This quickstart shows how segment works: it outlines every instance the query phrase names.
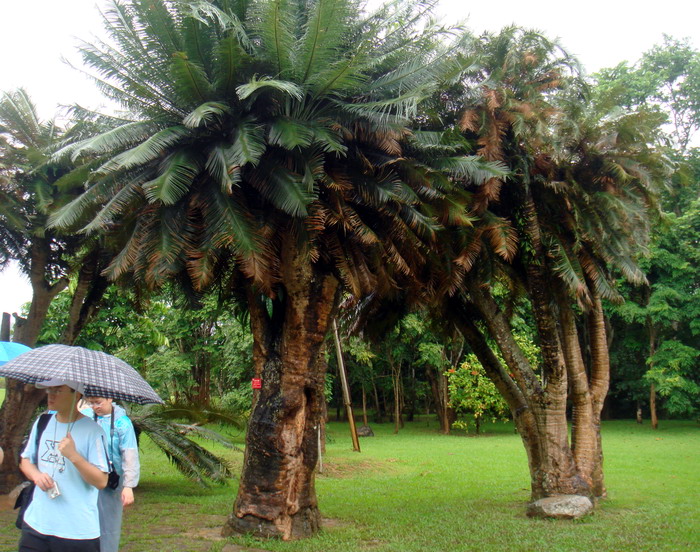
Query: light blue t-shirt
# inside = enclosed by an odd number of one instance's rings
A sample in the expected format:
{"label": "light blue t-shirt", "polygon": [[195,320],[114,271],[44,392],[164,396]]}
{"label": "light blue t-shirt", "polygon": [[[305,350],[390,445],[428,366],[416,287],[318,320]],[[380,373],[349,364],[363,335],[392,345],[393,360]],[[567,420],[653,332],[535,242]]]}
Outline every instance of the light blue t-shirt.
{"label": "light blue t-shirt", "polygon": [[[58,451],[58,444],[66,435],[69,424],[58,422],[54,414],[41,435],[37,456],[35,449],[37,422],[34,423],[27,445],[21,455],[37,465],[39,470],[50,475],[57,484],[61,494],[53,500],[36,485],[33,500],[25,513],[24,520],[28,525],[41,534],[71,539],[94,539],[100,536],[99,516],[97,507],[98,489],[84,481],[81,475],[72,463],[64,458]],[[108,472],[102,430],[94,421],[86,417],[82,417],[71,427],[71,434],[75,442],[77,452],[89,462],[104,472]]]}
{"label": "light blue t-shirt", "polygon": [[[114,429],[114,438],[111,439],[111,415],[103,416],[97,416],[96,421],[102,428],[105,434],[105,442],[116,471],[121,477],[121,484],[132,488],[138,485],[140,470],[137,441],[134,428],[123,407],[113,403]],[[93,419],[94,413],[91,408],[85,408],[80,413]]]}

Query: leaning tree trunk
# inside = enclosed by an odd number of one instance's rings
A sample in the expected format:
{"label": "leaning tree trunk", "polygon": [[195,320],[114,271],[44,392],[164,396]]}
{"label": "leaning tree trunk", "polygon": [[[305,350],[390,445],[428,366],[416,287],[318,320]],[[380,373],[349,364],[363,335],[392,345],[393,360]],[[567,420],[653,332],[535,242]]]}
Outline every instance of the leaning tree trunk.
{"label": "leaning tree trunk", "polygon": [[590,337],[591,356],[590,383],[593,419],[592,421],[597,440],[596,458],[594,460],[591,475],[592,491],[595,497],[605,498],[607,494],[604,481],[603,464],[603,455],[601,431],[601,417],[609,387],[610,375],[609,343],[601,299],[596,294],[593,298],[593,307],[587,318],[588,329]]}
{"label": "leaning tree trunk", "polygon": [[566,414],[568,384],[566,359],[561,342],[557,317],[552,309],[556,302],[551,283],[545,268],[546,256],[541,239],[540,226],[534,203],[531,197],[527,197],[523,208],[525,232],[534,252],[534,260],[526,261],[525,269],[527,285],[536,327],[543,366],[543,380],[544,392],[538,401],[532,406],[542,434],[543,462],[539,476],[539,480],[534,498],[563,494],[590,494],[590,486],[579,476],[568,438],[568,424]]}
{"label": "leaning tree trunk", "polygon": [[[566,364],[560,345],[557,322],[548,306],[535,315],[540,318],[539,325],[540,342],[545,362],[549,361],[550,366],[546,367],[546,380],[540,384],[531,367],[514,338],[510,324],[489,292],[480,287],[478,283],[468,282],[468,291],[474,307],[486,325],[489,335],[496,344],[508,367],[508,394],[518,396],[518,400],[514,402],[505,394],[517,423],[528,425],[524,427],[517,426],[523,439],[530,463],[531,491],[533,500],[545,497],[566,494],[590,495],[590,487],[578,472],[568,438],[568,426],[566,416],[567,384]],[[476,327],[469,329],[464,319],[459,327],[473,350],[478,331]],[[489,376],[503,395],[504,392],[495,377],[494,371],[486,371]],[[527,415],[519,422],[518,412],[527,407]],[[546,297],[539,297],[542,302]]]}
{"label": "leaning tree trunk", "polygon": [[319,530],[321,521],[314,484],[314,472],[318,458],[318,442],[317,429],[324,411],[324,390],[325,364],[319,355],[336,309],[338,298],[339,283],[334,277],[315,270],[304,256],[294,251],[294,246],[286,248],[282,265],[284,289],[272,302],[272,314],[268,313],[261,301],[251,298],[251,326],[254,337],[254,365],[262,380],[262,388],[256,398],[247,432],[244,462],[237,498],[222,532],[226,536],[236,533],[248,533],[263,537],[280,537],[285,540],[307,537]]}

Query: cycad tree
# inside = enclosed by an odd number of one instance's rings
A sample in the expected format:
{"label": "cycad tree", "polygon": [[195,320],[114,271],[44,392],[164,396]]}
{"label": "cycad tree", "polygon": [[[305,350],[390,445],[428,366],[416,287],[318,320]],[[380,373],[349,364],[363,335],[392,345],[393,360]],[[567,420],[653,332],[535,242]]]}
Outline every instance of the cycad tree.
{"label": "cycad tree", "polygon": [[[650,144],[659,120],[649,120],[644,113],[616,114],[606,105],[586,109],[586,91],[574,62],[560,47],[539,34],[509,27],[496,36],[484,36],[481,42],[483,64],[478,78],[484,85],[466,89],[462,125],[465,135],[476,141],[484,158],[502,160],[512,170],[508,179],[492,180],[476,191],[475,209],[482,212],[481,221],[490,223],[481,233],[470,230],[459,245],[456,258],[474,268],[466,275],[459,299],[449,305],[461,330],[488,373],[508,401],[528,453],[534,498],[563,494],[604,496],[600,415],[610,376],[602,298],[617,299],[613,281],[618,274],[634,282],[645,278],[635,262],[645,242],[653,207],[653,188],[667,175],[665,163]],[[514,339],[508,302],[525,300],[536,329],[543,368],[538,375]],[[496,232],[511,236],[513,248],[502,245],[511,255],[497,255],[498,245],[491,236]],[[502,364],[490,348],[486,335],[493,339],[506,364]],[[567,416],[567,402],[574,406],[570,436]]]}
{"label": "cycad tree", "polygon": [[[106,272],[114,279],[131,272],[138,283],[155,287],[172,277],[197,291],[224,277],[248,308],[254,339],[254,364],[264,386],[255,397],[238,496],[225,530],[293,538],[315,533],[321,522],[312,478],[317,458],[317,430],[323,409],[324,339],[337,307],[341,287],[355,294],[388,293],[403,282],[419,280],[439,227],[438,220],[466,222],[459,204],[444,197],[452,182],[444,174],[405,155],[405,146],[419,102],[433,93],[440,78],[459,77],[464,65],[448,57],[452,46],[441,42],[447,33],[426,18],[432,3],[398,0],[368,17],[354,0],[223,0],[199,1],[135,0],[112,3],[104,15],[112,43],[95,42],[81,46],[83,58],[101,90],[128,110],[125,119],[108,132],[65,148],[58,157],[102,159],[84,194],[54,217],[53,224],[123,237],[123,248]],[[440,166],[464,178],[485,174],[476,160],[456,154]]]}

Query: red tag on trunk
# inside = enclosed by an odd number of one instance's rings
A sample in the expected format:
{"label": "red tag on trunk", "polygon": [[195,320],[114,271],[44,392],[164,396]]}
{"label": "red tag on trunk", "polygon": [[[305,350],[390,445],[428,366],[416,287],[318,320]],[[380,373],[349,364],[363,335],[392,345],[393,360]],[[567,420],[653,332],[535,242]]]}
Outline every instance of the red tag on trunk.
{"label": "red tag on trunk", "polygon": [[262,381],[261,378],[252,378],[252,388],[255,389],[261,389],[262,385]]}

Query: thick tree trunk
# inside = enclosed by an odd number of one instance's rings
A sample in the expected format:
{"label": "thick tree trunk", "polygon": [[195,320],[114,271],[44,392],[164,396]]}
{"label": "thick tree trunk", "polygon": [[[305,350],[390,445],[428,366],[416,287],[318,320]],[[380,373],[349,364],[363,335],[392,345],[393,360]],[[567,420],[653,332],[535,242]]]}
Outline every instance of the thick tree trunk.
{"label": "thick tree trunk", "polygon": [[69,313],[68,323],[62,334],[60,342],[69,345],[73,345],[84,327],[96,314],[100,307],[105,293],[109,286],[108,280],[100,274],[101,266],[100,260],[102,252],[96,249],[84,259],[78,274],[77,284],[72,297]]}
{"label": "thick tree trunk", "polygon": [[318,359],[337,304],[339,283],[334,277],[315,272],[303,255],[295,255],[294,246],[286,247],[283,263],[284,292],[272,301],[272,313],[269,317],[260,301],[252,300],[251,324],[254,334],[255,366],[261,370],[262,386],[254,406],[247,433],[245,459],[234,509],[221,533],[225,536],[235,533],[249,533],[263,537],[280,537],[286,540],[307,537],[319,530],[321,520],[314,485],[314,472],[318,458],[318,441],[317,428],[323,414],[325,364]]}
{"label": "thick tree trunk", "polygon": [[[483,289],[476,284],[469,284],[469,292],[480,318],[487,326],[489,335],[496,343],[509,369],[507,376],[494,369],[489,370],[484,362],[485,352],[477,354],[475,348],[482,339],[481,348],[488,348],[478,329],[467,317],[456,317],[458,326],[486,370],[489,376],[509,403],[526,448],[530,463],[532,499],[563,494],[590,494],[590,485],[579,475],[568,439],[568,427],[566,415],[567,382],[565,361],[559,344],[558,325],[555,320],[540,321],[540,332],[548,332],[546,341],[549,347],[549,361],[555,365],[548,369],[547,385],[543,388],[514,338],[509,322],[487,290]],[[544,318],[552,313],[548,307],[538,315]],[[518,413],[526,406],[527,416],[521,419]]]}
{"label": "thick tree trunk", "polygon": [[593,307],[587,318],[591,352],[590,383],[592,407],[592,423],[597,441],[596,455],[591,473],[592,489],[594,496],[604,499],[607,495],[604,481],[603,462],[603,454],[601,430],[601,417],[609,388],[610,378],[610,366],[609,351],[610,341],[608,337],[607,326],[600,297],[596,295],[593,299]]}
{"label": "thick tree trunk", "polygon": [[562,494],[590,494],[590,485],[578,474],[576,464],[568,440],[568,426],[566,411],[568,385],[566,360],[562,348],[557,320],[552,305],[555,301],[552,295],[552,287],[543,264],[547,258],[541,241],[540,226],[534,204],[531,198],[527,198],[524,204],[525,230],[528,239],[534,251],[534,261],[526,263],[527,285],[532,306],[543,364],[543,377],[544,393],[539,404],[532,407],[544,438],[541,443],[546,449],[542,455],[543,462],[540,485],[543,496]]}
{"label": "thick tree trunk", "polygon": [[578,472],[588,485],[592,487],[592,475],[598,460],[598,448],[597,433],[594,424],[593,410],[586,369],[580,346],[579,337],[573,312],[567,303],[566,298],[562,297],[559,302],[559,307],[563,349],[566,362],[568,378],[571,385],[572,419],[571,428],[571,447]]}

